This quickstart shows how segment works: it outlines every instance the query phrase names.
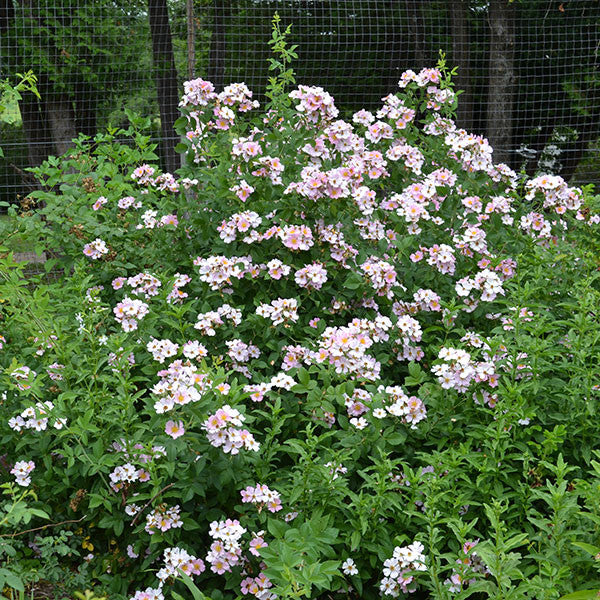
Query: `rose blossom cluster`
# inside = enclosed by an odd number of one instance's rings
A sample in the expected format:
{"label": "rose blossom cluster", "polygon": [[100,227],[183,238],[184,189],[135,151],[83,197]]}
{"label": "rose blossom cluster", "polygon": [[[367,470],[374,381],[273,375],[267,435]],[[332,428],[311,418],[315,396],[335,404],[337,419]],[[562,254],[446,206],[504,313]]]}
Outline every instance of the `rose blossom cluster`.
{"label": "rose blossom cluster", "polygon": [[[372,400],[372,396],[365,390],[358,388],[356,388],[351,396],[344,394],[344,401],[349,419],[350,424],[360,430],[365,428],[368,426],[368,422],[362,415],[366,413],[370,410],[369,406]],[[374,416],[380,416],[375,412],[379,409],[375,409]]]}
{"label": "rose blossom cluster", "polygon": [[275,280],[279,280],[284,277],[287,277],[291,271],[291,267],[284,264],[281,260],[277,259],[271,259],[265,266],[267,273],[269,277]]}
{"label": "rose blossom cluster", "polygon": [[209,256],[207,259],[199,258],[193,263],[199,267],[200,280],[209,284],[210,289],[214,290],[218,290],[226,285],[231,283],[232,278],[240,280],[251,267],[251,257],[241,257]]}
{"label": "rose blossom cluster", "polygon": [[19,390],[23,391],[31,388],[31,384],[24,382],[27,380],[34,379],[38,374],[29,367],[25,365],[23,365],[13,369],[9,374],[12,378],[18,382],[17,386]]}
{"label": "rose blossom cluster", "polygon": [[256,310],[256,314],[272,320],[274,325],[278,325],[283,323],[287,326],[289,323],[298,321],[299,316],[297,312],[298,306],[298,301],[293,298],[278,298],[269,304],[261,303]]}
{"label": "rose blossom cluster", "polygon": [[423,553],[424,547],[420,542],[415,542],[407,547],[395,547],[392,557],[388,559],[384,562],[383,574],[384,576],[380,584],[380,590],[383,595],[387,595],[398,598],[401,592],[405,594],[415,591],[417,583],[413,573],[416,571],[427,571],[426,558]]}
{"label": "rose blossom cluster", "polygon": [[[36,431],[45,431],[48,427],[50,415],[54,408],[54,404],[50,401],[38,402],[33,406],[31,406],[22,411],[18,416],[10,418],[8,422],[9,427],[15,431],[19,432],[23,429],[32,429]],[[54,418],[51,425],[56,429],[61,430],[67,423],[67,418]]]}
{"label": "rose blossom cluster", "polygon": [[480,361],[474,360],[469,352],[451,347],[444,347],[439,350],[438,358],[444,362],[434,365],[431,369],[443,389],[454,389],[459,392],[466,392],[473,382],[487,382],[490,387],[495,387],[499,384],[493,357],[488,357],[488,360]]}
{"label": "rose blossom cluster", "polygon": [[[146,445],[138,442],[134,444],[122,440],[113,442],[112,446],[115,451],[123,456],[123,460],[127,461],[125,464],[117,466],[109,475],[111,488],[115,491],[118,491],[132,483],[139,482],[147,482],[151,480],[150,472],[142,467],[138,468],[131,463],[135,462],[144,465],[166,456],[166,451],[164,446],[152,446],[149,451]],[[140,509],[134,504],[128,504],[125,508],[125,512],[130,515],[135,515]]]}
{"label": "rose blossom cluster", "polygon": [[262,223],[262,219],[255,211],[245,211],[243,212],[233,214],[228,220],[224,220],[218,228],[217,226],[217,230],[221,239],[228,243],[235,241],[237,233],[245,233],[252,229],[257,228]]}
{"label": "rose blossom cluster", "polygon": [[247,595],[249,594],[254,596],[260,600],[276,600],[277,596],[272,592],[269,591],[273,584],[262,572],[256,577],[247,577],[240,582],[240,589],[242,594]]}
{"label": "rose blossom cluster", "polygon": [[132,596],[130,600],[164,600],[164,596],[160,588],[151,588],[149,587],[144,590],[140,590],[135,592],[134,596]]}
{"label": "rose blossom cluster", "polygon": [[105,241],[97,237],[95,240],[85,245],[83,250],[83,254],[94,260],[96,260],[106,255],[109,251]]}
{"label": "rose blossom cluster", "polygon": [[319,87],[313,87],[304,85],[300,85],[297,90],[292,91],[289,96],[294,99],[299,100],[299,104],[296,105],[296,110],[306,117],[307,123],[317,123],[321,121],[328,121],[334,119],[338,116],[339,112],[335,106],[333,97],[330,94]]}
{"label": "rose blossom cluster", "polygon": [[267,156],[262,156],[255,159],[253,164],[257,167],[251,174],[256,177],[268,177],[273,185],[281,185],[282,183],[281,173],[286,169],[279,158],[266,155]]}
{"label": "rose blossom cluster", "polygon": [[360,266],[365,275],[365,277],[369,283],[376,291],[378,296],[385,296],[391,299],[393,296],[392,288],[401,284],[397,283],[397,274],[393,266],[389,263],[376,257],[372,256]]}
{"label": "rose blossom cluster", "polygon": [[233,157],[241,158],[246,163],[259,156],[263,151],[259,143],[249,138],[241,137],[232,139],[232,149],[231,153]]}
{"label": "rose blossom cluster", "polygon": [[55,381],[59,381],[63,380],[63,376],[61,371],[65,369],[65,365],[59,363],[53,362],[46,370],[46,371],[51,380]]}
{"label": "rose blossom cluster", "polygon": [[576,211],[582,206],[583,200],[583,193],[577,188],[570,188],[561,176],[541,175],[528,181],[525,186],[527,192],[525,196],[526,200],[533,200],[539,193],[543,198],[543,206],[546,210],[552,208],[557,214],[562,215],[568,210]]}
{"label": "rose blossom cluster", "polygon": [[281,228],[279,236],[284,246],[292,250],[309,250],[314,244],[313,234],[310,228],[304,225],[286,225]]}
{"label": "rose blossom cluster", "polygon": [[160,379],[152,388],[152,392],[157,398],[154,404],[154,408],[157,414],[161,414],[171,411],[177,406],[181,406],[198,401],[207,390],[211,389],[212,381],[207,374],[199,371],[196,365],[176,359],[165,369],[158,372]]}
{"label": "rose blossom cluster", "polygon": [[265,505],[269,511],[273,513],[280,511],[282,508],[280,495],[277,491],[269,489],[269,486],[257,484],[255,487],[249,486],[240,492],[243,503],[251,503],[257,505],[260,511]]}
{"label": "rose blossom cluster", "polygon": [[176,579],[180,575],[179,570],[189,576],[198,575],[204,572],[206,567],[203,560],[195,557],[182,548],[176,547],[171,547],[164,550],[163,555],[164,566],[159,569],[156,575],[159,580],[159,587],[162,587],[165,582],[170,578]]}
{"label": "rose blossom cluster", "polygon": [[154,360],[164,364],[165,359],[176,355],[179,349],[179,345],[172,342],[168,339],[159,340],[152,338],[146,345],[147,350],[152,354]]}
{"label": "rose blossom cluster", "polygon": [[21,486],[26,487],[31,483],[30,473],[35,469],[35,463],[32,461],[17,461],[9,472],[15,476],[15,483]]}
{"label": "rose blossom cluster", "polygon": [[546,220],[544,216],[537,212],[529,212],[529,213],[521,217],[519,225],[522,230],[533,237],[542,240],[550,238],[552,234],[551,222]]}
{"label": "rose blossom cluster", "polygon": [[137,481],[144,482],[150,479],[149,473],[144,469],[135,467],[132,463],[127,463],[123,465],[118,466],[109,474],[111,488],[115,491],[118,491],[126,485]]}
{"label": "rose blossom cluster", "polygon": [[294,277],[297,285],[308,290],[319,290],[327,280],[327,276],[328,274],[326,268],[319,262],[315,262],[296,271]]}
{"label": "rose blossom cluster", "polygon": [[414,253],[410,258],[413,262],[417,262],[422,259],[424,255],[428,255],[426,263],[433,267],[442,274],[454,275],[456,264],[455,252],[454,248],[446,244],[434,244],[431,248],[421,247],[419,252]]}
{"label": "rose blossom cluster", "polygon": [[455,290],[458,296],[468,299],[472,290],[477,290],[481,292],[481,300],[486,302],[493,301],[499,295],[504,295],[504,291],[501,278],[494,272],[488,269],[484,269],[472,277],[464,277],[457,281],[455,285]]}
{"label": "rose blossom cluster", "polygon": [[127,210],[132,207],[138,209],[142,207],[142,203],[131,196],[125,196],[127,197],[120,198],[117,203],[118,208],[122,210]]}
{"label": "rose blossom cluster", "polygon": [[365,353],[374,343],[388,341],[392,323],[388,317],[379,315],[372,321],[365,319],[355,319],[344,327],[327,327],[318,342],[318,348],[311,356],[312,361],[319,363],[327,362],[333,366],[337,373],[347,374],[375,381],[379,378],[381,367],[380,362]]}
{"label": "rose blossom cluster", "polygon": [[183,525],[180,515],[180,507],[177,505],[170,507],[163,503],[149,513],[146,517],[145,531],[151,535],[159,531],[164,532],[174,528],[181,528]]}
{"label": "rose blossom cluster", "polygon": [[194,328],[200,331],[203,335],[214,336],[216,333],[215,327],[223,325],[227,319],[233,324],[231,325],[236,326],[240,324],[242,319],[242,312],[228,304],[223,304],[214,311],[198,314],[197,321]]}
{"label": "rose blossom cluster", "polygon": [[379,386],[378,393],[385,392],[387,402],[384,409],[392,416],[400,417],[403,423],[410,424],[411,429],[416,429],[416,425],[421,421],[425,419],[427,415],[426,408],[422,400],[415,396],[407,396],[400,386]]}
{"label": "rose blossom cluster", "polygon": [[138,325],[138,321],[144,318],[149,312],[149,308],[147,304],[138,299],[132,299],[126,296],[125,298],[114,307],[113,312],[115,316],[115,320],[121,325],[122,329],[126,332],[136,330]]}
{"label": "rose blossom cluster", "polygon": [[144,164],[134,170],[131,176],[132,179],[141,185],[149,185],[155,172],[155,168],[146,164]]}
{"label": "rose blossom cluster", "polygon": [[238,520],[228,519],[224,521],[211,521],[209,534],[214,540],[206,557],[206,561],[211,564],[211,570],[218,574],[222,574],[226,572],[230,572],[231,568],[239,564],[242,558],[242,548],[240,543],[240,539],[247,530],[241,526]]}
{"label": "rose blossom cluster", "polygon": [[238,454],[241,448],[245,448],[247,450],[258,451],[260,447],[258,443],[247,429],[239,429],[246,418],[237,410],[228,405],[224,406],[208,417],[201,426],[207,433],[207,440],[215,447],[222,448],[224,453]]}
{"label": "rose blossom cluster", "polygon": [[94,203],[92,207],[93,211],[97,211],[104,205],[108,202],[107,198],[103,196],[100,196]]}
{"label": "rose blossom cluster", "polygon": [[125,280],[132,289],[132,294],[138,296],[140,295],[149,298],[158,294],[162,285],[161,281],[155,276],[149,273],[141,272],[134,276],[127,278],[127,279],[123,277],[114,279],[112,285],[115,290],[121,288]]}
{"label": "rose blossom cluster", "polygon": [[398,361],[407,360],[420,360],[423,356],[423,352],[419,346],[414,346],[411,344],[420,342],[422,338],[422,331],[420,323],[413,317],[407,315],[403,315],[398,318],[396,326],[400,336],[396,341],[398,344],[402,344],[402,350],[397,355]]}
{"label": "rose blossom cluster", "polygon": [[272,387],[270,383],[265,382],[257,384],[248,384],[244,386],[243,391],[250,394],[250,399],[254,402],[262,402],[266,393],[270,391]]}
{"label": "rose blossom cluster", "polygon": [[246,202],[249,197],[255,190],[255,188],[248,184],[248,182],[243,179],[237,184],[233,185],[230,189],[242,202]]}
{"label": "rose blossom cluster", "polygon": [[[354,220],[354,223],[357,227],[361,237],[366,240],[377,240],[375,241],[383,240],[389,236],[389,239],[395,239],[396,233],[392,230],[386,230],[384,222],[379,220],[370,220],[366,218],[363,218]],[[380,260],[374,257],[371,257],[373,259]]]}
{"label": "rose blossom cluster", "polygon": [[234,339],[225,341],[228,351],[228,356],[234,361],[234,365],[241,363],[249,362],[252,359],[258,358],[261,354],[261,353],[258,347],[252,344],[248,344],[239,339]]}
{"label": "rose blossom cluster", "polygon": [[333,260],[339,263],[346,268],[350,268],[346,261],[353,259],[358,254],[358,250],[346,242],[343,234],[341,230],[343,224],[331,225],[325,225],[322,221],[318,221],[316,229],[319,241],[328,243],[330,246],[330,255]]}
{"label": "rose blossom cluster", "polygon": [[417,74],[410,69],[402,73],[401,77],[398,83],[399,88],[406,88],[410,82],[415,82],[420,87],[426,87],[430,85],[439,83],[441,79],[441,72],[436,68],[424,68]]}

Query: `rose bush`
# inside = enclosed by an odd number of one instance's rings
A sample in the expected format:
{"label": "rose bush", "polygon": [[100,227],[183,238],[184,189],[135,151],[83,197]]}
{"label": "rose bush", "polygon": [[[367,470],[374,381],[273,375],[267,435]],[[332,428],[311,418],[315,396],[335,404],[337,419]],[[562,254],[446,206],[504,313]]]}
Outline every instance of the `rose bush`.
{"label": "rose bush", "polygon": [[[45,188],[31,195],[45,206],[19,224],[54,255],[49,265],[66,270],[62,282],[30,289],[10,256],[4,259],[0,331],[2,473],[13,501],[20,487],[36,491],[30,505],[73,534],[70,555],[54,573],[78,572],[116,598],[161,599],[182,592],[181,571],[212,599],[329,597],[331,591],[357,598],[396,597],[416,591],[415,597],[553,598],[597,580],[588,546],[597,542],[598,509],[594,504],[593,454],[599,329],[593,318],[599,293],[591,232],[598,221],[590,195],[551,175],[527,180],[494,160],[488,141],[458,128],[452,118],[457,100],[444,65],[406,74],[376,113],[363,110],[343,119],[327,91],[302,84],[287,96],[275,92],[264,114],[244,84],[232,84],[219,93],[204,79],[186,82],[178,127],[186,163],[176,175],[160,172],[151,141],[133,126],[127,133],[134,142],[123,143],[118,132],[79,142],[67,158],[52,160],[36,171]],[[17,577],[30,582],[38,532],[19,533],[3,551]]]}

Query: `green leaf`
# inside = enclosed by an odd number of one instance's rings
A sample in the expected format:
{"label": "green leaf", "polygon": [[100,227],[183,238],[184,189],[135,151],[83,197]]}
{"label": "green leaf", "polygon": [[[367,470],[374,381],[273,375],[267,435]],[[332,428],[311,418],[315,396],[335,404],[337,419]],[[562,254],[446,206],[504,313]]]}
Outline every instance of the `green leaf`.
{"label": "green leaf", "polygon": [[298,379],[303,386],[307,386],[310,380],[310,376],[308,372],[305,368],[300,368],[297,373]]}
{"label": "green leaf", "polygon": [[211,600],[210,598],[202,593],[193,582],[191,578],[181,570],[179,570],[180,575],[183,581],[188,588],[192,594],[194,600]]}
{"label": "green leaf", "polygon": [[596,600],[599,598],[600,590],[586,590],[582,591],[579,591],[571,593],[561,597],[559,600]]}
{"label": "green leaf", "polygon": [[15,574],[7,569],[0,568],[0,590],[6,585],[20,592],[24,592],[24,585],[22,580]]}
{"label": "green leaf", "polygon": [[595,546],[587,543],[581,542],[572,542],[572,545],[580,548],[584,550],[594,556],[600,554],[600,547]]}
{"label": "green leaf", "polygon": [[282,538],[289,527],[285,522],[278,520],[273,519],[269,519],[267,523],[267,529],[271,535],[276,538]]}

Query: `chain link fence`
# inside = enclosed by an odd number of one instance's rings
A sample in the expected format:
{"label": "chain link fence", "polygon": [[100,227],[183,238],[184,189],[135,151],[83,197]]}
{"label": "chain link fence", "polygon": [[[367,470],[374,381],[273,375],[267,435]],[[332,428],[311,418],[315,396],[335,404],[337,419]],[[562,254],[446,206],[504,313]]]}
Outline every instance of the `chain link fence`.
{"label": "chain link fence", "polygon": [[91,136],[109,126],[127,125],[127,112],[152,116],[153,137],[158,141],[164,168],[177,168],[172,127],[182,82],[194,76],[212,80],[218,88],[235,81],[244,81],[261,101],[267,82],[271,19],[277,10],[284,25],[292,24],[290,43],[298,44],[298,60],[294,66],[298,83],[323,86],[336,98],[336,104],[344,111],[376,107],[384,95],[395,90],[402,71],[435,65],[442,50],[450,66],[457,66],[456,88],[463,89],[457,123],[490,139],[499,158],[532,174],[539,169],[560,174],[576,183],[600,182],[600,4],[599,0],[299,0],[0,0],[0,78],[14,80],[16,74],[32,69],[37,76],[41,100],[27,93],[2,116],[0,144],[6,156],[0,160],[0,200],[14,202],[36,186],[26,167],[39,165],[47,156],[61,154],[79,132]]}

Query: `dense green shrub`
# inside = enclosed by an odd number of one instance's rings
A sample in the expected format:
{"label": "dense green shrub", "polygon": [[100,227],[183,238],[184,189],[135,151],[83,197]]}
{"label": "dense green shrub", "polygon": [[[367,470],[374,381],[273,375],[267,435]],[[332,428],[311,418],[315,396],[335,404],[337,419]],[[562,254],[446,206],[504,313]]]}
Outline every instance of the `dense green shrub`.
{"label": "dense green shrub", "polygon": [[46,188],[33,196],[46,205],[19,225],[55,254],[52,265],[66,269],[62,283],[30,289],[9,257],[2,262],[1,303],[2,475],[7,498],[2,510],[15,514],[0,521],[12,536],[0,547],[12,576],[29,582],[40,542],[36,530],[21,536],[23,530],[57,522],[67,556],[50,570],[60,590],[59,569],[101,586],[111,597],[160,598],[183,593],[177,569],[183,569],[212,600],[250,595],[260,598],[329,597],[330,591],[361,599],[408,593],[424,598],[556,598],[577,588],[598,586],[594,554],[600,520],[596,499],[600,477],[595,430],[600,334],[593,197],[553,176],[528,181],[494,161],[486,140],[455,128],[451,117],[457,102],[444,67],[403,74],[399,93],[387,96],[376,115],[361,110],[350,122],[340,121],[333,100],[323,89],[301,86],[287,97],[281,91],[290,53],[276,31],[281,73],[272,83],[270,107],[260,117],[245,85],[231,85],[219,94],[202,79],[186,83],[179,126],[187,162],[177,176],[159,173],[149,139],[131,129],[135,144],[119,143],[118,132],[79,142],[69,156],[51,160],[36,171]]}

